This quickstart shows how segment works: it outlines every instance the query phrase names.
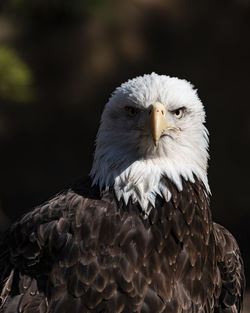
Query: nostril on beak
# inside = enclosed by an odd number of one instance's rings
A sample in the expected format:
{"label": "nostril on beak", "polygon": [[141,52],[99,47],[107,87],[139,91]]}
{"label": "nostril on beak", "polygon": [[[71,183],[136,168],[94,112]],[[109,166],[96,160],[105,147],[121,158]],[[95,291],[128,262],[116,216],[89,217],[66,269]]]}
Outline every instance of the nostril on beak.
{"label": "nostril on beak", "polygon": [[149,116],[153,114],[161,114],[163,116],[167,115],[166,114],[165,109],[162,104],[158,103],[151,105],[148,111],[148,114]]}

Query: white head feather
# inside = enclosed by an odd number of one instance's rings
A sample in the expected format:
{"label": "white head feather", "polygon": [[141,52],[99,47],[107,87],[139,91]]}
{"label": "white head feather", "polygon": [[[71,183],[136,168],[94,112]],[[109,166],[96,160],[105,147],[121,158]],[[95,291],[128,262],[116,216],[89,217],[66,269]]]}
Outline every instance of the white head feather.
{"label": "white head feather", "polygon": [[[188,181],[194,182],[194,176],[201,180],[209,191],[207,179],[208,139],[208,131],[204,125],[205,119],[205,114],[203,106],[196,92],[191,84],[185,80],[152,73],[128,81],[117,88],[109,100],[104,109],[101,120],[101,124],[97,135],[96,148],[93,165],[90,175],[93,179],[93,184],[99,184],[101,189],[107,189],[112,186],[118,199],[123,198],[126,204],[130,197],[133,202],[138,202],[146,214],[149,206],[154,206],[156,195],[163,196],[168,202],[172,195],[164,184],[160,183],[162,176],[167,177],[182,191],[182,178]],[[170,123],[180,131],[169,131],[168,135],[161,137],[157,146],[155,146],[151,134],[137,127],[143,118],[147,109],[155,102],[164,104]],[[125,109],[127,107],[135,107],[139,113],[134,116],[129,116]],[[186,108],[181,119],[176,118],[173,112],[180,108]]]}

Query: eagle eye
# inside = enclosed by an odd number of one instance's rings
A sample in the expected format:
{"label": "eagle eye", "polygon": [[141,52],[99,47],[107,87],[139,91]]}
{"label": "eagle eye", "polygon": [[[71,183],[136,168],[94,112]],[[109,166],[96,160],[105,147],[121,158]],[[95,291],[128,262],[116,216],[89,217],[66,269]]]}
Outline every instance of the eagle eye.
{"label": "eagle eye", "polygon": [[180,119],[181,117],[182,119],[185,109],[184,107],[181,108],[179,108],[173,111],[172,112],[176,118]]}
{"label": "eagle eye", "polygon": [[130,106],[126,106],[125,109],[125,110],[129,116],[133,117],[134,116],[138,113],[138,109],[137,109],[134,107]]}

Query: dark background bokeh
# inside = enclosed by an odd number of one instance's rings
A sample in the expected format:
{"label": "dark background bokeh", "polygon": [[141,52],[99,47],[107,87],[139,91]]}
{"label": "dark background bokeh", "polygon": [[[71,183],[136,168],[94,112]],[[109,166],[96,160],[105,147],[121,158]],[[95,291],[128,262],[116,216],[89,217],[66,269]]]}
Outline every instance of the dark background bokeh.
{"label": "dark background bokeh", "polygon": [[241,248],[249,282],[250,270],[250,251],[248,247],[250,239],[249,173],[250,123],[249,95],[250,89],[250,0],[204,1],[170,0],[139,0],[107,1],[95,0],[83,1],[19,0],[5,1],[1,0],[0,5],[0,144],[1,151],[0,174],[0,230],[4,231],[10,222],[59,191],[73,181],[88,174],[91,166],[95,138],[102,109],[112,91],[124,81],[141,74],[155,72],[187,79],[195,85],[206,109],[207,115],[207,126],[210,132],[210,156],[209,179],[213,195],[212,206],[214,219],[228,228],[235,236]]}

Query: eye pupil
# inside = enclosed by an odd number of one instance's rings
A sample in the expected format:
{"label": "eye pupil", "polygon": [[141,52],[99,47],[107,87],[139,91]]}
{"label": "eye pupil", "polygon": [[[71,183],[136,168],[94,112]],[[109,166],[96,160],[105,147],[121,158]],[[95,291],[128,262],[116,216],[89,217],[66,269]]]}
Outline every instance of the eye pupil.
{"label": "eye pupil", "polygon": [[180,119],[181,118],[182,118],[184,111],[184,109],[182,108],[180,108],[173,111],[173,112],[176,118]]}
{"label": "eye pupil", "polygon": [[126,106],[125,109],[130,116],[135,116],[137,114],[138,110],[136,108],[128,106]]}

